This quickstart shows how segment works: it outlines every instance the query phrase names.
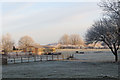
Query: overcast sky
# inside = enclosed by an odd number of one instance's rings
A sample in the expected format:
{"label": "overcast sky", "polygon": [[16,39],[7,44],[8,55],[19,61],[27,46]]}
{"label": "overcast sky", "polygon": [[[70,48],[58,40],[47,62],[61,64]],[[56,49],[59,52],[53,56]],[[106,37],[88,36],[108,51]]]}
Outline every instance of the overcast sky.
{"label": "overcast sky", "polygon": [[102,11],[97,4],[99,3],[97,2],[18,2],[14,3],[12,2],[8,3],[6,2],[2,4],[2,30],[3,34],[9,33],[15,41],[19,40],[21,36],[27,35],[31,36],[37,43],[43,44],[54,43],[58,42],[58,41],[63,34],[80,34],[81,37],[84,38],[86,32],[89,27],[93,24],[95,20],[99,19],[101,16]]}

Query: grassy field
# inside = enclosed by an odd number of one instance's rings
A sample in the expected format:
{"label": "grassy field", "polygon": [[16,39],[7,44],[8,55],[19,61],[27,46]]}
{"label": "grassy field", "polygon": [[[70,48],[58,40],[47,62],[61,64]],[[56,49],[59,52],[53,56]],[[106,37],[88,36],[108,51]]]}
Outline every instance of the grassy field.
{"label": "grassy field", "polygon": [[78,61],[69,61],[65,60],[67,61],[50,61],[40,62],[26,63],[18,64],[4,65],[3,68],[3,78],[102,78],[106,77],[111,78],[117,78],[118,76],[118,65],[117,63],[109,62],[86,62],[82,61],[84,62]]}
{"label": "grassy field", "polygon": [[[77,60],[72,60],[54,61],[50,61],[34,62],[28,63],[14,64],[4,65],[2,71],[3,69],[3,78],[107,78],[105,77],[112,78],[118,78],[118,63],[114,63],[114,55],[107,49],[93,49],[95,50],[89,49],[70,49],[59,49],[58,52],[62,52],[62,54],[74,54],[76,50],[79,51],[83,51],[86,53],[84,54],[76,54],[74,55]],[[98,53],[95,52],[98,51]]]}
{"label": "grassy field", "polygon": [[110,49],[58,49],[55,51],[110,51]]}

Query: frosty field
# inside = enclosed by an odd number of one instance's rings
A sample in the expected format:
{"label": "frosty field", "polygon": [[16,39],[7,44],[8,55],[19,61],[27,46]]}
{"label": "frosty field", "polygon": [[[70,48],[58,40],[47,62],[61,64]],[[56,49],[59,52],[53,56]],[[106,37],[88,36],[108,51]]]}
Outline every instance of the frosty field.
{"label": "frosty field", "polygon": [[[55,61],[47,61],[37,62],[25,63],[13,64],[3,65],[3,78],[102,78],[106,77],[113,78],[117,78],[118,76],[118,63],[114,63],[114,57],[113,55],[110,51],[106,50],[104,51],[85,51],[84,50],[85,54],[75,54],[75,60],[71,60]],[[75,52],[75,50],[67,50],[69,51],[63,50],[58,50],[60,51],[64,54],[74,54]]]}

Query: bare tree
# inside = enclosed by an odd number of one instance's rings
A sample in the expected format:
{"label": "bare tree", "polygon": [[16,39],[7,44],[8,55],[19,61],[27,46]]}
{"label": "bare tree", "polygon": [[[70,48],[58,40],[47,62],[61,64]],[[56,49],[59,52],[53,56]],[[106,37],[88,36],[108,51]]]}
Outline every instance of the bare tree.
{"label": "bare tree", "polygon": [[21,37],[18,43],[20,48],[22,49],[23,48],[30,46],[34,44],[34,40],[29,36],[25,36]]}
{"label": "bare tree", "polygon": [[119,36],[120,36],[120,0],[105,0],[103,1],[98,5],[101,7],[102,7],[104,12],[105,12],[105,16],[111,18],[111,20],[115,21],[113,22],[116,23],[117,30],[116,31]]}
{"label": "bare tree", "polygon": [[4,54],[6,54],[11,51],[12,51],[14,44],[14,42],[11,38],[10,34],[5,34],[7,35],[3,35],[2,38],[2,49],[4,50]]}
{"label": "bare tree", "polygon": [[78,45],[83,44],[83,40],[81,38],[79,34],[73,34],[71,35],[70,36],[70,43],[73,45]]}
{"label": "bare tree", "polygon": [[96,21],[93,25],[88,31],[86,35],[86,41],[88,44],[92,43],[96,43],[100,41],[100,42],[104,42],[110,49],[115,56],[115,60],[117,63],[118,59],[118,51],[120,44],[119,43],[118,34],[116,33],[117,29],[113,23],[114,23],[113,20],[111,20],[107,18],[108,19],[103,19],[99,21]]}
{"label": "bare tree", "polygon": [[67,45],[70,43],[69,35],[65,34],[60,38],[59,42],[60,44]]}

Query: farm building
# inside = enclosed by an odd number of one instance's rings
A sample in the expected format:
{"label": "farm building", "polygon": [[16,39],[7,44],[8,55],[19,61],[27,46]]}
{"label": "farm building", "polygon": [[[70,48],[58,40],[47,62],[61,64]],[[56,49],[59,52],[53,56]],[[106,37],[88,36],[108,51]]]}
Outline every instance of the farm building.
{"label": "farm building", "polygon": [[43,46],[44,50],[44,52],[55,52],[56,50],[56,48],[52,46]]}
{"label": "farm building", "polygon": [[32,53],[36,55],[40,55],[43,54],[44,50],[44,48],[42,46],[38,45],[36,46],[29,46],[23,49],[23,52],[28,52]]}
{"label": "farm building", "polygon": [[28,52],[32,53],[36,55],[41,55],[45,53],[46,52],[55,52],[56,49],[54,47],[48,46],[35,45],[33,46],[29,46],[23,49],[23,52]]}

